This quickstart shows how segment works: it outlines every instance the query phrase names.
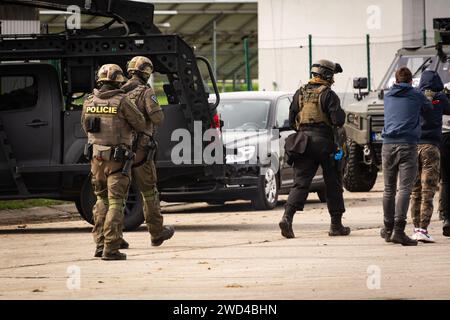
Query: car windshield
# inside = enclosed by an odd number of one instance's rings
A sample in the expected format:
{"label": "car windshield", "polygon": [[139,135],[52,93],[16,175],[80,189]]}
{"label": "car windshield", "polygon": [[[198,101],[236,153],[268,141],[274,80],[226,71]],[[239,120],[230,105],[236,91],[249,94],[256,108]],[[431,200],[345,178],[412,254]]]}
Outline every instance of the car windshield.
{"label": "car windshield", "polygon": [[243,130],[260,129],[267,129],[268,118],[271,101],[269,100],[221,100],[217,110],[221,119],[224,123],[223,129]]}
{"label": "car windshield", "polygon": [[380,89],[389,89],[395,82],[395,72],[401,67],[405,66],[409,68],[413,74],[413,86],[418,88],[421,76],[423,71],[428,70],[436,70],[439,74],[444,84],[450,87],[450,65],[449,61],[444,63],[440,61],[439,57],[435,56],[401,56],[394,62],[383,80],[381,84]]}

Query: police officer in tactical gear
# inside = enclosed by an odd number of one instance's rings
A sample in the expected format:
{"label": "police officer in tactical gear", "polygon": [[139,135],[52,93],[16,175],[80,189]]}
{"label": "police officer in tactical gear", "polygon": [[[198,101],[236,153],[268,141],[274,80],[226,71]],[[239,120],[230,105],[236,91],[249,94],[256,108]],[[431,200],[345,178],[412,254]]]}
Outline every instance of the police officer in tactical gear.
{"label": "police officer in tactical gear", "polygon": [[290,126],[301,134],[305,134],[307,143],[305,151],[294,159],[294,185],[290,192],[283,216],[279,224],[283,236],[290,239],[295,237],[292,227],[293,217],[297,210],[303,211],[305,202],[308,195],[311,182],[319,166],[322,167],[326,188],[328,210],[331,217],[331,224],[329,236],[346,236],[350,234],[350,228],[342,226],[341,218],[345,211],[340,173],[335,158],[337,147],[334,140],[334,128],[343,126],[345,121],[345,114],[340,105],[340,100],[331,87],[334,82],[334,74],[343,72],[340,65],[327,60],[320,60],[312,66],[311,72],[314,77],[295,93],[290,109],[289,118]]}
{"label": "police officer in tactical gear", "polygon": [[142,132],[146,129],[144,116],[128,98],[120,86],[125,80],[122,69],[118,65],[112,64],[105,64],[98,70],[97,83],[101,88],[95,90],[84,102],[81,120],[82,126],[88,137],[88,143],[85,149],[85,154],[91,161],[91,181],[97,200],[93,209],[94,223],[93,235],[96,246],[95,257],[100,257],[104,260],[126,260],[126,255],[119,252],[122,240],[122,234],[124,214],[123,210],[131,179],[131,173],[126,169],[134,158],[134,154],[131,149],[133,136],[133,131]]}
{"label": "police officer in tactical gear", "polygon": [[163,112],[159,104],[154,91],[148,83],[149,78],[153,71],[153,64],[149,58],[141,56],[136,56],[127,63],[127,70],[130,80],[121,87],[127,94],[128,98],[135,103],[139,110],[143,113],[146,123],[146,127],[143,133],[135,135],[136,156],[136,160],[132,170],[132,176],[140,191],[143,199],[144,206],[143,210],[145,219],[151,238],[151,246],[159,246],[165,241],[171,238],[174,233],[174,228],[170,226],[163,226],[163,217],[160,211],[160,202],[157,187],[157,178],[154,159],[156,152],[156,144],[153,138],[157,126],[163,122],[164,118]]}

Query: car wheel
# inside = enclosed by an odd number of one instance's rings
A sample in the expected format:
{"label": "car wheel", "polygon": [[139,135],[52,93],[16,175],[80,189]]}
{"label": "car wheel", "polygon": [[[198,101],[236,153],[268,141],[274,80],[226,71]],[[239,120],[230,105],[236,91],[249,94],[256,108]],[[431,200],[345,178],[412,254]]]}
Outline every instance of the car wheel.
{"label": "car wheel", "polygon": [[270,210],[276,207],[278,199],[279,188],[278,179],[277,175],[272,168],[266,168],[265,174],[259,177],[257,196],[252,200],[253,207],[257,210]]}
{"label": "car wheel", "polygon": [[[135,230],[144,222],[144,218],[142,208],[142,199],[140,195],[137,187],[132,183],[130,187],[129,193],[124,212],[124,231],[131,231]],[[95,195],[94,195],[89,177],[84,183],[80,193],[80,198],[79,202],[80,206],[79,211],[84,220],[91,224],[94,224],[92,209],[96,201]]]}

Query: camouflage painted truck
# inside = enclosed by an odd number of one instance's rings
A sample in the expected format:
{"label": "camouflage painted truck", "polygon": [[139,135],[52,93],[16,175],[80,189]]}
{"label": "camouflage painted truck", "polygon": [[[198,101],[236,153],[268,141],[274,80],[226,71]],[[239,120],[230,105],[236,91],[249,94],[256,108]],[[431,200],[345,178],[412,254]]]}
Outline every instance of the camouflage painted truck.
{"label": "camouflage painted truck", "polygon": [[344,171],[343,183],[346,190],[353,192],[366,192],[372,190],[377,178],[377,174],[381,169],[381,155],[382,139],[381,135],[384,124],[384,106],[383,97],[395,81],[395,72],[399,67],[406,66],[413,72],[413,86],[418,86],[422,72],[426,70],[434,70],[439,73],[448,93],[450,88],[450,18],[433,19],[435,32],[436,44],[431,46],[401,48],[397,53],[391,65],[387,71],[377,90],[372,92],[361,92],[367,88],[367,78],[354,78],[354,88],[360,91],[355,96],[356,102],[343,107],[346,113],[345,129],[347,136],[348,157]]}
{"label": "camouflage painted truck", "polygon": [[[0,9],[7,13],[11,5],[28,6],[67,12],[69,6],[77,5],[84,18],[91,19],[101,17],[106,23],[94,29],[75,29],[66,28],[63,32],[55,34],[17,34],[0,36],[0,200],[36,198],[48,198],[75,201],[80,215],[87,221],[92,223],[92,207],[95,201],[88,176],[90,165],[84,155],[84,146],[87,140],[80,124],[82,100],[95,86],[95,72],[101,64],[115,63],[125,68],[128,60],[137,55],[147,56],[153,61],[156,72],[164,79],[164,90],[168,103],[162,107],[166,119],[156,138],[160,143],[157,161],[160,188],[164,190],[188,190],[192,185],[199,186],[204,179],[220,179],[224,174],[224,166],[201,163],[176,165],[171,161],[171,152],[176,142],[170,141],[173,130],[181,128],[193,133],[195,121],[201,121],[203,132],[211,128],[221,129],[216,109],[220,99],[210,65],[205,58],[195,56],[193,48],[177,35],[162,34],[153,22],[154,6],[149,3],[118,0],[60,0],[56,1],[0,0]],[[143,221],[141,196],[132,184],[125,212],[125,230],[136,229]],[[210,104],[199,67],[199,60],[205,63],[217,97],[215,104]],[[207,147],[208,142],[204,142],[203,148]]]}

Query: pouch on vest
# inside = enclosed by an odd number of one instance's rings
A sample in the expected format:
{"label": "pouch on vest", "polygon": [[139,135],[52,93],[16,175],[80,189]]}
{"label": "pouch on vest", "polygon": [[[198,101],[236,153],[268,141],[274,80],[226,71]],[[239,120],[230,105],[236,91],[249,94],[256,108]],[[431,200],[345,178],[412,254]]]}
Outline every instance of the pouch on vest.
{"label": "pouch on vest", "polygon": [[292,134],[287,137],[285,141],[285,152],[287,160],[285,161],[290,165],[292,165],[295,160],[301,155],[305,152],[308,142],[308,137],[304,132],[300,131],[297,132]]}
{"label": "pouch on vest", "polygon": [[110,146],[106,146],[94,144],[93,147],[93,157],[100,161],[104,160],[108,161],[111,160],[112,153],[112,149]]}
{"label": "pouch on vest", "polygon": [[101,118],[97,117],[92,117],[87,119],[87,132],[90,133],[99,133],[100,131]]}
{"label": "pouch on vest", "polygon": [[84,155],[88,161],[91,161],[93,157],[93,145],[91,143],[87,143],[86,145],[85,143],[84,151]]}

